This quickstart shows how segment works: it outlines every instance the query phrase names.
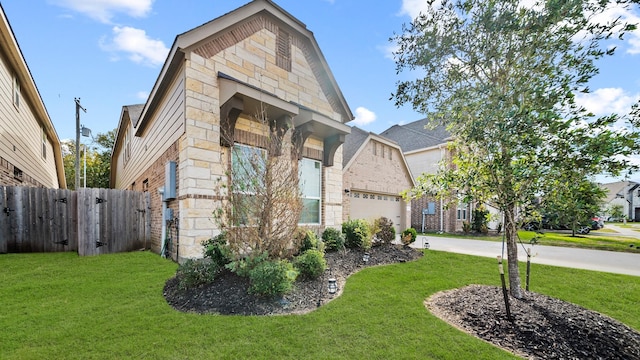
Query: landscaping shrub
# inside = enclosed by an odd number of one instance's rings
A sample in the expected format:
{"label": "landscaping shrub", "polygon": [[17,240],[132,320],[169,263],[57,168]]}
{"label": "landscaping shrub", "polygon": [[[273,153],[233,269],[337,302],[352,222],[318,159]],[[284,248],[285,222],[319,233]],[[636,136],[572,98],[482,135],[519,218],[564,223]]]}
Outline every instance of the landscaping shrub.
{"label": "landscaping shrub", "polygon": [[417,231],[413,228],[408,228],[403,231],[402,236],[402,243],[406,246],[410,245],[411,243],[415,242],[415,241],[417,237]]}
{"label": "landscaping shrub", "polygon": [[249,277],[252,270],[256,267],[264,262],[268,260],[268,252],[264,251],[265,252],[255,252],[247,256],[233,261],[226,265],[226,268],[235,273],[239,276],[244,277]]}
{"label": "landscaping shrub", "polygon": [[354,219],[346,221],[342,225],[342,231],[345,237],[345,246],[348,248],[353,248],[370,249],[372,242],[369,225],[366,220],[360,219]]}
{"label": "landscaping shrub", "polygon": [[341,231],[335,228],[327,227],[322,234],[322,239],[326,250],[331,251],[336,251],[343,248],[345,243],[344,237]]}
{"label": "landscaping shrub", "polygon": [[188,259],[177,268],[176,276],[179,282],[179,288],[183,290],[197,287],[204,284],[209,283],[213,281],[220,268],[212,263],[210,260],[200,259]]}
{"label": "landscaping shrub", "polygon": [[296,234],[296,237],[300,240],[297,240],[300,245],[298,253],[301,254],[308,250],[313,249],[318,249],[319,242],[316,233],[311,230],[300,229]]}
{"label": "landscaping shrub", "polygon": [[388,245],[392,243],[395,239],[395,230],[392,220],[385,217],[380,217],[374,221],[374,225],[375,233],[374,238],[373,245],[382,245],[380,244]]}
{"label": "landscaping shrub", "polygon": [[228,264],[232,261],[232,253],[226,239],[226,233],[223,232],[213,238],[209,239],[202,243],[203,247],[203,252],[204,258],[210,259],[216,266],[223,267]]}
{"label": "landscaping shrub", "polygon": [[303,277],[310,279],[316,279],[323,274],[327,267],[327,263],[324,257],[324,253],[318,250],[310,249],[295,258],[294,265],[295,267]]}
{"label": "landscaping shrub", "polygon": [[485,210],[483,206],[476,208],[473,212],[473,219],[471,225],[471,230],[480,233],[486,233],[488,229],[489,216],[490,214],[488,210]]}
{"label": "landscaping shrub", "polygon": [[249,277],[251,285],[249,291],[254,294],[265,296],[275,296],[287,293],[292,289],[298,273],[290,262],[285,260],[277,260],[275,261],[264,261],[259,264],[249,272]]}

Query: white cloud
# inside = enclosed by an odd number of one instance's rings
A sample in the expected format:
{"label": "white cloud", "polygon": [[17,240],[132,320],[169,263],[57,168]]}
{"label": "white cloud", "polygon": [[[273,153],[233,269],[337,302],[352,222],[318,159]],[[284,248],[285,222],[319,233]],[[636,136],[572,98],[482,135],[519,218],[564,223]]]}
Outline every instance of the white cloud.
{"label": "white cloud", "polygon": [[136,93],[136,97],[141,100],[146,101],[148,99],[149,93],[146,91],[140,91]]}
{"label": "white cloud", "polygon": [[427,1],[421,0],[403,0],[401,8],[399,15],[405,15],[409,16],[412,20],[414,19],[429,6]]}
{"label": "white cloud", "polygon": [[111,20],[115,13],[123,13],[131,17],[145,17],[151,11],[153,0],[51,0],[55,4],[86,15],[98,21],[105,23],[111,23]]}
{"label": "white cloud", "polygon": [[598,116],[608,115],[614,113],[621,115],[629,113],[631,107],[637,100],[640,96],[640,94],[633,95],[628,93],[623,89],[619,88],[602,88],[587,94],[580,94],[576,96],[576,100],[577,104],[583,106],[589,111]]}
{"label": "white cloud", "polygon": [[353,120],[353,124],[360,126],[368,125],[376,120],[376,116],[375,113],[363,107],[358,107],[356,110],[355,119]]}
{"label": "white cloud", "polygon": [[[100,45],[104,50],[112,52],[122,52],[127,53],[130,60],[134,62],[152,66],[160,65],[164,62],[169,50],[162,41],[149,38],[144,30],[124,26],[124,27],[117,26],[113,28],[113,38],[108,43],[103,39]],[[117,57],[112,58],[117,59]]]}

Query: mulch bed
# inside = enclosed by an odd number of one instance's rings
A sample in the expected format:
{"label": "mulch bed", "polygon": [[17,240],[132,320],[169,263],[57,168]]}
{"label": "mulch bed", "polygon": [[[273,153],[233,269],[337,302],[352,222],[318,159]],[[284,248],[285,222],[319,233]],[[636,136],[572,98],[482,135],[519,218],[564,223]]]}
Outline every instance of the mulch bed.
{"label": "mulch bed", "polygon": [[508,321],[502,291],[499,287],[471,285],[463,288],[437,293],[425,301],[427,308],[437,316],[462,330],[502,348],[529,359],[640,359],[640,333],[609,317],[567,302],[532,292],[525,292],[525,298],[521,300],[510,297],[510,306],[513,322]]}
{"label": "mulch bed", "polygon": [[[248,280],[227,271],[220,274],[213,282],[194,289],[182,290],[178,289],[178,281],[175,277],[167,281],[164,290],[164,295],[168,303],[177,310],[185,312],[193,312],[202,314],[213,313],[228,315],[258,315],[301,314],[309,312],[340,295],[342,286],[345,284],[347,277],[365,267],[411,261],[423,256],[422,251],[399,245],[383,245],[369,249],[370,258],[366,265],[362,260],[364,251],[358,250],[350,250],[326,253],[328,268],[324,275],[316,280],[307,280],[301,279],[295,282],[294,291],[279,298],[267,298],[253,295],[248,292],[249,286]],[[336,278],[339,285],[338,293],[332,295],[328,294],[327,285],[329,277]]]}

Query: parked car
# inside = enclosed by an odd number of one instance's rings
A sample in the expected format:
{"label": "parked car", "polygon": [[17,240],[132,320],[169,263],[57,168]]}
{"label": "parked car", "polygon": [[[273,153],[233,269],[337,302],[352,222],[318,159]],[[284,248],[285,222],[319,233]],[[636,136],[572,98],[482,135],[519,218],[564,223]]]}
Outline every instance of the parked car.
{"label": "parked car", "polygon": [[594,230],[598,230],[604,227],[604,219],[601,217],[593,217],[592,220],[592,224],[591,229]]}
{"label": "parked car", "polygon": [[[523,229],[529,231],[535,231],[543,229],[558,230],[571,230],[571,226],[566,224],[558,223],[552,223],[548,218],[543,216],[541,221],[530,221],[523,224]],[[577,229],[576,228],[576,233],[581,234],[588,234],[592,229],[596,230],[600,228],[597,221],[592,221],[591,225],[579,225]]]}

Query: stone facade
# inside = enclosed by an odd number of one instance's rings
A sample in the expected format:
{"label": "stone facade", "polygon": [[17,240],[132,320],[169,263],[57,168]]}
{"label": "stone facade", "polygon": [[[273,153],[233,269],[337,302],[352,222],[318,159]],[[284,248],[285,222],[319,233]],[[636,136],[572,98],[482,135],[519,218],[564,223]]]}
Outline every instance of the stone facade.
{"label": "stone facade", "polygon": [[[235,141],[250,144],[244,137],[258,137],[262,134],[252,125],[252,118],[263,116],[279,126],[292,127],[281,140],[293,147],[294,132],[303,156],[322,161],[326,165],[322,169],[321,227],[340,225],[342,217],[342,170],[340,139],[350,130],[344,123],[353,118],[310,32],[299,22],[267,0],[256,0],[192,31],[179,35],[153,92],[138,119],[131,119],[136,142],[143,142],[145,134],[163,133],[157,129],[179,127],[163,124],[163,120],[180,122],[183,133],[178,141],[144,170],[134,176],[136,189],[145,183],[152,196],[153,211],[162,206],[156,188],[164,184],[164,164],[169,160],[177,161],[177,199],[168,203],[173,209],[179,234],[180,252],[178,260],[202,256],[201,243],[221,232],[212,214],[225,202],[231,155],[230,147]],[[152,235],[157,240],[162,219],[161,215],[154,215]],[[114,183],[125,186],[115,175]],[[147,151],[147,147],[138,145],[137,149]],[[154,241],[154,250],[158,249],[159,241]],[[282,54],[282,46],[291,50]],[[183,110],[179,117],[170,116]],[[116,149],[123,147],[117,140]]]}
{"label": "stone facade", "polygon": [[[344,193],[346,188],[350,194],[344,196],[342,221],[347,221],[352,213],[352,195],[358,192],[373,193],[387,198],[394,202],[383,206],[397,208],[396,200],[400,202],[399,207],[400,219],[392,219],[400,227],[396,229],[399,233],[410,226],[411,204],[406,203],[403,199],[399,199],[401,192],[412,188],[413,184],[409,170],[403,157],[401,149],[397,145],[377,136],[370,134],[360,147],[343,172],[343,189],[339,193]],[[355,128],[353,132],[362,130]]]}

